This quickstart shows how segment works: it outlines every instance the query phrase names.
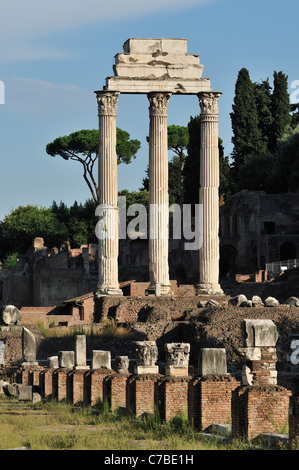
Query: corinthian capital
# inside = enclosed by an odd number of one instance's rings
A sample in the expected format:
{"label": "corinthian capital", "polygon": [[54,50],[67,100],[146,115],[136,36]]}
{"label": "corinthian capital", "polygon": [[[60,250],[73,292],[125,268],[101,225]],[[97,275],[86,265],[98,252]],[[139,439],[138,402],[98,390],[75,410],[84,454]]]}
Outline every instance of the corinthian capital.
{"label": "corinthian capital", "polygon": [[149,111],[150,109],[150,114],[163,115],[167,115],[167,108],[169,100],[171,96],[171,93],[167,92],[152,92],[147,95],[150,103]]}
{"label": "corinthian capital", "polygon": [[111,92],[101,91],[96,93],[97,95],[98,109],[99,115],[116,115],[117,107],[117,102],[119,94],[118,92]]}
{"label": "corinthian capital", "polygon": [[222,93],[218,92],[202,92],[198,94],[199,102],[202,114],[211,114],[218,115],[218,99]]}

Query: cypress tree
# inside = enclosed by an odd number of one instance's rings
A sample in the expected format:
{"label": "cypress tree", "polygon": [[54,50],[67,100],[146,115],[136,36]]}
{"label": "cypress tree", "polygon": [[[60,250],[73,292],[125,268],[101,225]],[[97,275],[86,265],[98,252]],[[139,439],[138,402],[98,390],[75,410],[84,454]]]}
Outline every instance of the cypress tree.
{"label": "cypress tree", "polygon": [[273,89],[271,106],[272,110],[273,121],[272,128],[272,136],[270,144],[270,148],[273,153],[276,149],[278,140],[282,137],[287,125],[291,124],[290,107],[290,103],[288,91],[287,77],[282,71],[278,72],[274,71]]}
{"label": "cypress tree", "polygon": [[234,102],[232,106],[233,112],[230,114],[233,134],[232,138],[232,142],[234,146],[232,154],[232,158],[233,162],[232,166],[235,182],[237,179],[239,170],[246,160],[255,155],[265,153],[266,147],[259,124],[259,120],[255,98],[254,86],[250,78],[247,68],[243,68],[239,71],[235,87],[235,93]]}
{"label": "cypress tree", "polygon": [[255,83],[254,86],[255,97],[258,116],[259,129],[261,130],[263,140],[265,144],[266,150],[271,151],[270,147],[272,128],[273,124],[272,105],[272,91],[269,82],[268,78],[260,83]]}

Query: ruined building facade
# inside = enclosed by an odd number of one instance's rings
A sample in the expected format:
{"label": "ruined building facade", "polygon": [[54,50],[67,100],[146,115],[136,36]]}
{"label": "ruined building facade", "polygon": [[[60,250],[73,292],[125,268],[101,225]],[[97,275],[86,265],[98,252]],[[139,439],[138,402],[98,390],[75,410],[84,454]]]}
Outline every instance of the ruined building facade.
{"label": "ruined building facade", "polygon": [[[230,273],[251,273],[264,268],[266,263],[288,259],[299,258],[299,193],[268,195],[262,191],[250,191],[244,190],[230,197],[224,205],[220,207],[220,280]],[[98,244],[85,245],[73,250],[67,242],[58,249],[45,247],[43,239],[36,238],[26,255],[21,256],[14,270],[0,270],[0,304],[13,304],[19,306],[55,306],[84,294],[96,291],[98,279]],[[119,279],[121,283],[134,280],[143,284],[143,294],[140,290],[137,295],[144,295],[148,280],[148,240],[144,239],[128,240],[120,240],[119,259]],[[169,259],[170,279],[182,284],[195,285],[197,281],[198,265],[198,257],[191,251],[184,250],[184,241],[169,239]]]}

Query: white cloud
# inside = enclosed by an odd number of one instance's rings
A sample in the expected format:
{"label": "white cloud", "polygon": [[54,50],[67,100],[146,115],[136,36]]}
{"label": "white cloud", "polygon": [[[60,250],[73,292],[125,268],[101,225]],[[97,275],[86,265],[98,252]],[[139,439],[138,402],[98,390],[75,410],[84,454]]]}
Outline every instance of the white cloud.
{"label": "white cloud", "polygon": [[166,11],[174,11],[209,3],[216,0],[162,0],[114,0],[52,0],[48,2],[41,0],[2,0],[0,8],[0,62],[45,58],[59,58],[65,54],[59,50],[47,50],[35,44],[36,40],[54,33],[69,30],[73,28],[115,19],[142,16],[156,12],[160,14]]}
{"label": "white cloud", "polygon": [[3,81],[5,82],[5,111],[19,114],[34,115],[72,115],[76,113],[80,114],[85,111],[92,110],[96,113],[96,99],[94,93],[72,84],[56,84],[36,79],[15,77]]}

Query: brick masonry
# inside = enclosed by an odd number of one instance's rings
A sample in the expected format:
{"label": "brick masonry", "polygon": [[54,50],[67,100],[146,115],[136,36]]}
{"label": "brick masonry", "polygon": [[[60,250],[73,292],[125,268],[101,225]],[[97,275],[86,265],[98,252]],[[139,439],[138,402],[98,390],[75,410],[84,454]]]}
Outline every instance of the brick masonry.
{"label": "brick masonry", "polygon": [[289,414],[289,404],[291,393],[289,390],[280,386],[269,386],[242,386],[233,391],[232,396],[232,435],[236,438],[242,435],[250,441],[263,433],[282,433],[286,428],[288,424]]}
{"label": "brick masonry", "polygon": [[50,369],[39,367],[17,371],[14,378],[16,383],[26,383],[30,385],[34,385],[45,399],[53,398],[59,401],[65,400],[76,405],[94,406],[100,403],[107,403],[111,411],[121,408],[129,410],[137,416],[147,413],[157,412],[162,420],[167,421],[179,415],[186,416],[196,429],[203,430],[213,424],[223,424],[232,423],[232,437],[245,436],[249,441],[263,433],[278,433],[285,432],[286,426],[289,422],[290,441],[294,442],[299,432],[299,396],[291,396],[291,392],[285,388],[277,385],[259,386],[243,386],[231,375],[198,377],[191,376],[183,377],[169,377],[158,374],[137,375],[119,374],[107,369],[87,370]]}
{"label": "brick masonry", "polygon": [[232,393],[236,388],[240,386],[240,382],[230,375],[225,375],[213,376],[214,375],[201,378],[196,378],[191,381],[189,387],[190,403],[189,420],[192,417],[193,422],[196,427],[203,430],[215,423],[230,424],[232,419],[231,412],[231,403]]}

